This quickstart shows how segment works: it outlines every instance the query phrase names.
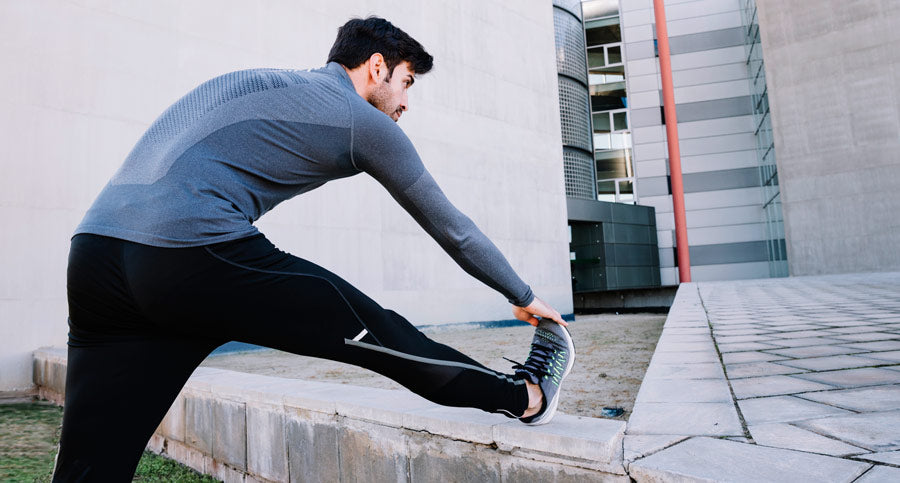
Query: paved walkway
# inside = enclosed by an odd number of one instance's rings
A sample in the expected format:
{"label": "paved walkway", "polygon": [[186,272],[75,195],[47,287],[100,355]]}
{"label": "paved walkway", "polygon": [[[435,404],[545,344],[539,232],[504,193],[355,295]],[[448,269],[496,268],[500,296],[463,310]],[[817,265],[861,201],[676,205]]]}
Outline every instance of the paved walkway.
{"label": "paved walkway", "polygon": [[886,273],[707,283],[681,285],[626,429],[625,454],[630,476],[636,480],[707,479],[730,481],[900,481],[900,273]]}

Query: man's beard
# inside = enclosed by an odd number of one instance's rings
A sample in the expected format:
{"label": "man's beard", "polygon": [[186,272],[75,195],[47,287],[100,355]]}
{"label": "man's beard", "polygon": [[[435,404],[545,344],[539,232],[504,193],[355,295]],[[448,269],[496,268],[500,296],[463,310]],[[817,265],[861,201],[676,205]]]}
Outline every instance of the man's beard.
{"label": "man's beard", "polygon": [[391,91],[388,81],[386,80],[370,93],[369,97],[366,99],[368,102],[379,110],[390,116],[395,122],[399,119],[401,112],[398,105],[391,103]]}

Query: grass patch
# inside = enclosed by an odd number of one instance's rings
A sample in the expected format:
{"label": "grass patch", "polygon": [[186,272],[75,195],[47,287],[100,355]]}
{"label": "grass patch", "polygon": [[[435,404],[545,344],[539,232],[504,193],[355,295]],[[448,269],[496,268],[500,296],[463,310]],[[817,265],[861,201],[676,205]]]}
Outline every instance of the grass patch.
{"label": "grass patch", "polygon": [[[58,444],[62,417],[62,409],[52,404],[37,402],[0,405],[0,481],[8,481],[47,482],[51,480],[54,461]],[[219,480],[198,473],[188,467],[158,455],[145,451],[138,465],[134,481],[147,482],[215,482]]]}

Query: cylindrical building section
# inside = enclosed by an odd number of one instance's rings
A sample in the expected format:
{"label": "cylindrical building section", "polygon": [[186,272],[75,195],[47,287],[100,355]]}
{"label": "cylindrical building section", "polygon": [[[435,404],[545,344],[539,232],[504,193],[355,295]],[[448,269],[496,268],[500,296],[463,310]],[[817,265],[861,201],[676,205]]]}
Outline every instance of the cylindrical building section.
{"label": "cylindrical building section", "polygon": [[566,193],[568,197],[593,200],[597,199],[596,171],[594,165],[586,52],[581,0],[553,0],[553,6],[561,127],[561,136],[563,147]]}

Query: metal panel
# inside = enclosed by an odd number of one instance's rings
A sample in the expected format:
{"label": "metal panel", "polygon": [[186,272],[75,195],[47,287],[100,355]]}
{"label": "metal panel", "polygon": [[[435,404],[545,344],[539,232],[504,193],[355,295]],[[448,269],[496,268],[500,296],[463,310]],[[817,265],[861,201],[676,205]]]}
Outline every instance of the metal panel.
{"label": "metal panel", "polygon": [[743,46],[745,41],[743,27],[735,27],[726,29],[702,32],[691,34],[670,37],[670,49],[672,55],[737,46]]}
{"label": "metal panel", "polygon": [[559,97],[562,138],[563,145],[579,148],[588,152],[592,152],[592,144],[590,120],[590,114],[588,108],[589,97],[586,87],[571,79],[559,76]]}
{"label": "metal panel", "polygon": [[594,161],[592,156],[588,153],[572,149],[564,148],[563,152],[565,183],[566,193],[567,197],[571,197],[592,200],[596,200],[596,191]]}
{"label": "metal panel", "polygon": [[[694,192],[711,191],[759,186],[759,168],[743,168],[739,169],[715,171],[689,174],[683,175],[684,189],[685,193]],[[643,179],[641,187],[643,191]]]}
{"label": "metal panel", "polygon": [[766,241],[758,241],[718,244],[712,245],[690,246],[690,257],[692,266],[697,265],[703,265],[756,262],[768,260]]}
{"label": "metal panel", "polygon": [[569,13],[580,19],[582,18],[582,11],[581,0],[553,0],[553,6],[563,9]]}
{"label": "metal panel", "polygon": [[681,104],[676,104],[676,112],[679,122],[687,122],[710,119],[741,116],[752,114],[752,101],[749,95],[738,97],[712,100]]}

